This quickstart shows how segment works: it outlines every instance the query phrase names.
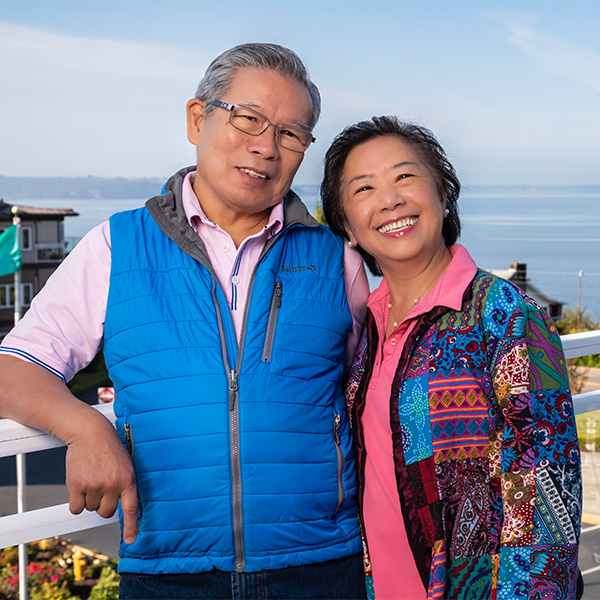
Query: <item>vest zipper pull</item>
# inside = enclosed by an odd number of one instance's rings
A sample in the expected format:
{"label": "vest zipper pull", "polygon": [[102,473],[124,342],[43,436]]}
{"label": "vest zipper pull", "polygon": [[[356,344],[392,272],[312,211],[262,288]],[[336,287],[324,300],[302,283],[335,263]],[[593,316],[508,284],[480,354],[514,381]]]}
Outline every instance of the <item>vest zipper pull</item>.
{"label": "vest zipper pull", "polygon": [[230,411],[234,411],[238,388],[238,378],[236,369],[231,369],[229,375],[229,389]]}

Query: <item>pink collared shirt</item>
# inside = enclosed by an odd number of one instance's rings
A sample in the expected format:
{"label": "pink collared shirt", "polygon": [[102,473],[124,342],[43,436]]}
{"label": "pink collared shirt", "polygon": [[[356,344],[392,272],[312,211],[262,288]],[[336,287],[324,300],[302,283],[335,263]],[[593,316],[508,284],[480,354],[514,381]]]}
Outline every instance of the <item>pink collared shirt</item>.
{"label": "pink collared shirt", "polygon": [[427,297],[414,307],[409,314],[387,338],[385,334],[389,309],[390,293],[385,279],[369,298],[367,304],[374,317],[380,339],[373,366],[373,371],[367,391],[362,421],[366,451],[365,476],[365,486],[363,502],[363,517],[371,562],[376,600],[425,600],[427,594],[416,567],[410,548],[402,516],[395,475],[390,422],[390,390],[406,339],[416,322],[417,317],[438,306],[444,306],[457,310],[461,308],[463,295],[476,273],[477,267],[465,248],[456,244],[450,248],[452,260]]}
{"label": "pink collared shirt", "polygon": [[[68,381],[94,358],[102,341],[111,266],[110,226],[108,221],[92,229],[76,246],[33,300],[30,308],[20,322],[4,339],[0,348],[0,353],[12,355],[37,364],[46,368],[64,381]],[[263,230],[247,238],[237,249],[230,235],[210,221],[202,211],[192,187],[192,172],[185,177],[182,193],[183,207],[189,223],[203,240],[213,267],[227,299],[238,338],[251,274],[267,239],[280,231],[283,223],[283,200],[273,207],[268,223]],[[349,306],[353,317],[353,326],[346,345],[346,363],[350,364],[364,321],[366,300],[369,293],[369,286],[360,255],[346,245],[344,253],[345,284]]]}

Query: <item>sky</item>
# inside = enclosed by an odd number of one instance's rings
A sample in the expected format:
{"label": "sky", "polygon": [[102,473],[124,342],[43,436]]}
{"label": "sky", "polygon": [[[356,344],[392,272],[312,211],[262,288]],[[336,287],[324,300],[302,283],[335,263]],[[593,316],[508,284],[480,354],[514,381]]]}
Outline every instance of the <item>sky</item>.
{"label": "sky", "polygon": [[392,114],[430,128],[440,140],[465,185],[545,185],[600,184],[600,0],[380,1],[376,0],[210,1],[83,0],[71,1],[0,0],[0,176],[42,176],[165,177],[195,161],[195,153],[186,136],[185,107],[210,61],[227,48],[250,41],[278,43],[292,48],[303,58],[323,97],[323,113],[314,132],[318,140],[307,152],[295,181],[299,183],[320,183],[323,157],[333,137],[347,125],[375,115]]}

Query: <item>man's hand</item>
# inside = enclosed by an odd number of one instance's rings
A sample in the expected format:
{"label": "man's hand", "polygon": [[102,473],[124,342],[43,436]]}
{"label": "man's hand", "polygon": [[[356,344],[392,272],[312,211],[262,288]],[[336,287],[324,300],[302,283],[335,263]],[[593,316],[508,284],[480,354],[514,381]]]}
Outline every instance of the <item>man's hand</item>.
{"label": "man's hand", "polygon": [[67,445],[67,484],[70,494],[70,511],[78,515],[84,508],[98,512],[99,516],[108,517],[114,514],[120,497],[123,514],[123,539],[128,545],[135,541],[137,534],[137,497],[135,473],[129,456],[113,426],[101,413],[74,397],[63,383],[46,369],[33,363],[10,356],[0,355],[0,416],[40,429],[61,440]]}
{"label": "man's hand", "polygon": [[127,452],[113,427],[103,418],[107,425],[94,423],[91,432],[83,433],[68,444],[66,463],[66,482],[70,494],[69,509],[74,514],[79,514],[84,509],[95,511],[104,518],[112,516],[116,510],[120,497],[123,516],[123,539],[126,544],[132,544],[137,536],[137,513],[138,501],[134,468]]}

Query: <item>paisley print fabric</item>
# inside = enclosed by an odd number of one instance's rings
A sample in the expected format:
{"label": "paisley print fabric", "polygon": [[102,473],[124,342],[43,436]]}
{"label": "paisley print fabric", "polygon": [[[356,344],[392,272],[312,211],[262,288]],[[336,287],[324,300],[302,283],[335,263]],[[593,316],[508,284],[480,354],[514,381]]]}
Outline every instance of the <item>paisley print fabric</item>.
{"label": "paisley print fabric", "polygon": [[[439,307],[420,317],[403,351],[390,394],[399,400],[391,415],[395,460],[400,503],[416,564],[430,576],[424,579],[429,599],[447,598],[568,600],[575,597],[581,512],[581,474],[578,442],[564,356],[557,331],[546,313],[514,285],[480,270],[464,296],[462,310],[457,311]],[[357,449],[360,486],[364,461],[360,417],[377,332],[370,318],[349,377],[347,395]]]}

